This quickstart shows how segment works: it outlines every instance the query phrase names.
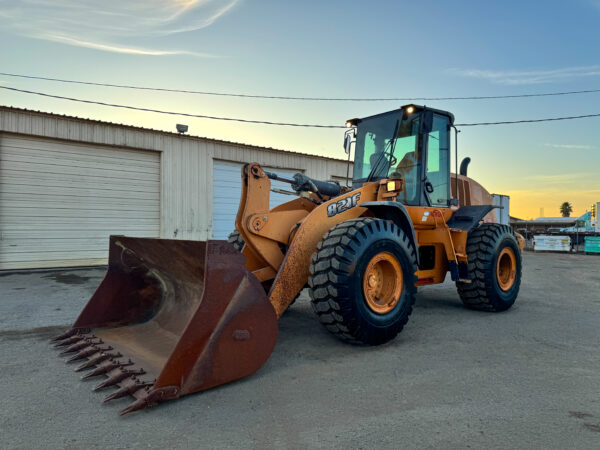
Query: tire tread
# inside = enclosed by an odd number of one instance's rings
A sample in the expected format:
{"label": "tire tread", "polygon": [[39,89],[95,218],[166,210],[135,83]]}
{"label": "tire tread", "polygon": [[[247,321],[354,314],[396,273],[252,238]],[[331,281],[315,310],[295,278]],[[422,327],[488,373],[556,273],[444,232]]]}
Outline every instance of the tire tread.
{"label": "tire tread", "polygon": [[[484,223],[470,232],[467,241],[468,270],[471,275],[471,283],[456,282],[457,290],[462,301],[468,308],[479,310],[496,312],[508,309],[512,304],[507,307],[494,299],[490,289],[494,282],[495,271],[493,265],[495,254],[495,244],[509,234],[514,239],[518,249],[518,242],[512,230],[509,226],[501,224],[492,224]],[[521,276],[520,252],[516,256],[519,260],[517,277],[515,282],[520,284]]]}
{"label": "tire tread", "polygon": [[352,312],[348,300],[351,270],[360,246],[370,233],[382,232],[390,234],[405,248],[416,271],[416,253],[408,238],[400,228],[384,220],[364,217],[345,221],[335,226],[324,236],[312,258],[308,283],[312,307],[319,320],[329,332],[344,341],[355,344],[377,344],[391,340],[399,333],[408,321],[414,303],[416,290],[414,284],[417,278],[406,280],[406,290],[408,298],[408,312],[399,324],[386,331],[382,342],[373,342],[373,337],[369,335],[369,330],[363,328]]}

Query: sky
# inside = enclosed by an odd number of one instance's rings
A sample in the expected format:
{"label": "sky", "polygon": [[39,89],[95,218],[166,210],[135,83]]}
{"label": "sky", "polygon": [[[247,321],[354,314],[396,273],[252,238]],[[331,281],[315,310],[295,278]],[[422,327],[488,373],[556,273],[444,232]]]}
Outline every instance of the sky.
{"label": "sky", "polygon": [[[0,72],[110,83],[179,89],[281,96],[334,97],[414,97],[504,95],[600,89],[600,0],[438,1],[372,0],[368,2],[251,0],[0,0]],[[576,217],[600,200],[600,117],[577,120],[534,124],[462,127],[459,136],[459,158],[472,157],[469,174],[490,191],[511,196],[511,215],[526,219],[538,217],[542,208],[546,217],[558,216],[561,202],[571,201]],[[346,119],[366,116],[398,108],[403,102],[319,102],[252,99],[140,91],[22,79],[0,76],[0,85],[86,99],[195,114],[273,121],[343,125]],[[281,127],[168,116],[71,102],[0,90],[0,104],[175,132],[175,123],[185,123],[194,135],[345,159],[342,130]],[[430,101],[427,106],[452,111],[458,123],[514,120],[600,113],[600,93],[518,99]]]}

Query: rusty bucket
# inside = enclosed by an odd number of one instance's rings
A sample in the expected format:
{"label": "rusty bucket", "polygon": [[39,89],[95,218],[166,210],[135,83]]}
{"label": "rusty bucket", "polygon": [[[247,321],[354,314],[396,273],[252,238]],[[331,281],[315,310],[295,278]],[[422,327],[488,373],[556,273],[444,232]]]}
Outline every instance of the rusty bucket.
{"label": "rusty bucket", "polygon": [[118,389],[106,397],[105,401],[132,395],[136,400],[119,413],[124,414],[242,378],[256,372],[271,355],[277,336],[277,321],[275,313],[259,281],[245,268],[245,257],[226,241],[192,241],[111,236],[108,271],[104,279],[70,330],[55,339],[63,354],[70,356],[69,361],[84,361],[76,370],[88,370],[83,378],[102,376],[106,377],[95,389],[114,386]]}

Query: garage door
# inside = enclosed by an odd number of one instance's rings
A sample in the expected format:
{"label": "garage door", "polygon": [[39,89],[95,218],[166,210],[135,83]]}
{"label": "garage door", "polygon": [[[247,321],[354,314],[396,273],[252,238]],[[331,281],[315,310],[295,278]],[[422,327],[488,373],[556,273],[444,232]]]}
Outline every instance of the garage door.
{"label": "garage door", "polygon": [[[228,235],[235,229],[235,219],[239,205],[241,190],[241,170],[242,164],[213,160],[213,167],[213,239],[227,239]],[[270,208],[294,199],[296,196],[288,195],[274,192],[270,192]],[[275,172],[279,174],[291,176],[300,171],[296,169],[287,170],[285,169],[276,169],[264,167],[265,170]],[[291,191],[290,185],[282,182],[271,180],[271,188],[280,189],[287,191]]]}
{"label": "garage door", "polygon": [[107,264],[109,234],[158,237],[160,228],[160,153],[88,145],[26,137],[0,135],[0,269],[60,267]]}

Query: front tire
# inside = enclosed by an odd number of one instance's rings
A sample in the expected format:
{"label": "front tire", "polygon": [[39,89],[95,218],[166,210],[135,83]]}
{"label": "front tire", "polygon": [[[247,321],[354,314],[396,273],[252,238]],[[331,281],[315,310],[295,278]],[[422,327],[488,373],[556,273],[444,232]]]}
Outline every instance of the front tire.
{"label": "front tire", "polygon": [[507,310],[514,304],[520,288],[522,269],[520,246],[516,237],[508,226],[499,224],[483,224],[470,232],[467,241],[468,272],[472,283],[457,282],[456,284],[459,295],[463,303],[470,309],[498,312]]}
{"label": "front tire", "polygon": [[348,342],[371,345],[378,345],[392,340],[405,326],[412,311],[416,292],[416,257],[415,250],[406,234],[394,224],[381,219],[357,218],[340,223],[331,229],[318,245],[310,267],[309,290],[312,306],[320,321],[331,333]]}

